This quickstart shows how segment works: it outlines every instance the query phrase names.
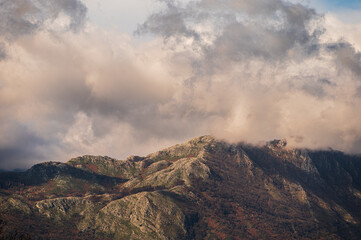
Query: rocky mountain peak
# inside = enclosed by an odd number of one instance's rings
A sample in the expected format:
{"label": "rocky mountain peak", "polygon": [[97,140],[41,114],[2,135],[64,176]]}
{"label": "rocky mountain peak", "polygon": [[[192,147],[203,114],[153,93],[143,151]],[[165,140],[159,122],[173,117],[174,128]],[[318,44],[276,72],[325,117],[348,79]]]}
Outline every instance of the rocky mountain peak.
{"label": "rocky mountain peak", "polygon": [[287,145],[287,140],[285,139],[275,139],[269,142],[268,143],[267,145],[271,147],[275,147],[281,149],[286,147]]}
{"label": "rocky mountain peak", "polygon": [[333,151],[313,151],[288,148],[286,139],[274,140],[263,146],[255,146],[243,143],[230,144],[210,136],[202,136],[142,157],[131,156],[124,160],[118,160],[108,157],[87,155],[71,159],[67,163],[50,162],[39,164],[22,173],[0,173],[0,239],[13,239],[14,234],[28,234],[33,238],[76,239],[269,239],[359,239],[361,232],[361,158]]}

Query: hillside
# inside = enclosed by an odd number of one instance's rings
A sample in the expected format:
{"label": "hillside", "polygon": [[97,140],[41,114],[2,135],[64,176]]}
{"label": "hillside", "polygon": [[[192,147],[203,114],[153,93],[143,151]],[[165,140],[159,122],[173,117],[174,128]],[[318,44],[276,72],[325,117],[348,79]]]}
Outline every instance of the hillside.
{"label": "hillside", "polygon": [[203,136],[143,157],[133,156],[120,160],[98,156],[83,156],[72,159],[65,163],[51,162],[37,164],[25,172],[15,173],[0,173],[0,239],[260,239],[358,239],[361,234],[361,157],[348,155],[337,151],[314,151],[288,148],[286,140],[275,140],[263,146],[254,146],[243,143],[232,145],[208,136]]}

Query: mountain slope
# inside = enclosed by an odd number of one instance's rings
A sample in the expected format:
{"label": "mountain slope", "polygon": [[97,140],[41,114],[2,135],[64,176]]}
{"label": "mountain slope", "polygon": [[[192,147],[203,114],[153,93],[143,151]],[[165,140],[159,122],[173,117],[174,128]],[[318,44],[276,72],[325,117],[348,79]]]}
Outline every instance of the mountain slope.
{"label": "mountain slope", "polygon": [[0,173],[0,239],[36,239],[40,237],[48,239],[240,239],[358,239],[361,233],[361,157],[348,155],[335,151],[313,151],[288,148],[285,140],[275,140],[264,146],[255,146],[244,144],[231,145],[207,135],[143,157],[132,156],[122,162],[108,157],[85,156],[72,159],[65,163],[46,163],[37,165],[23,173]]}

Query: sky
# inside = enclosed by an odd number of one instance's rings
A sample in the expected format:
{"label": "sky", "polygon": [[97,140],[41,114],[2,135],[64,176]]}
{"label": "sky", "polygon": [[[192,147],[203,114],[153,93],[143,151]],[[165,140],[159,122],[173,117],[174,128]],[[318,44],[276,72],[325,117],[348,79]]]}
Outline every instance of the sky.
{"label": "sky", "polygon": [[144,155],[198,136],[209,134],[232,143],[241,142],[261,144],[273,139],[286,138],[291,147],[318,149],[334,149],[356,154],[361,154],[361,1],[308,0],[189,0],[185,1],[171,0],[0,0],[0,170],[25,169],[36,163],[47,161],[64,161],[80,155],[105,155],[124,160],[129,155]]}

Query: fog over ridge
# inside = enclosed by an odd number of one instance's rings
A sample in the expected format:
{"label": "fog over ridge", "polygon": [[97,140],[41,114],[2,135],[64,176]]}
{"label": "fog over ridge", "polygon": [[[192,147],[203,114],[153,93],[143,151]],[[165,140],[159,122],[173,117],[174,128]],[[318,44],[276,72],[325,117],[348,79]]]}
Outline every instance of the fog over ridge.
{"label": "fog over ridge", "polygon": [[[324,16],[304,5],[278,0],[225,0],[174,1],[162,0],[163,8],[149,16],[145,22],[139,24],[135,37],[151,34],[153,40],[136,42],[133,36],[100,28],[86,21],[86,3],[78,0],[46,1],[0,0],[0,23],[0,136],[7,136],[0,139],[0,168],[8,169],[31,165],[36,162],[52,160],[63,161],[80,154],[107,155],[121,159],[131,154],[146,154],[200,135],[211,134],[231,142],[242,141],[256,143],[277,138],[287,138],[290,145],[295,147],[324,148],[330,147],[350,153],[361,153],[361,43],[357,35],[361,29],[361,25],[345,25],[328,15]],[[341,28],[347,37],[337,35]]]}

